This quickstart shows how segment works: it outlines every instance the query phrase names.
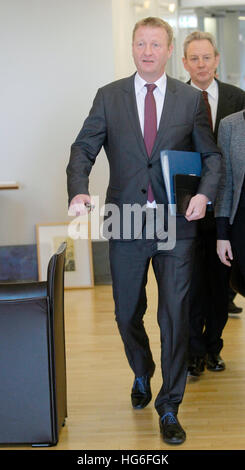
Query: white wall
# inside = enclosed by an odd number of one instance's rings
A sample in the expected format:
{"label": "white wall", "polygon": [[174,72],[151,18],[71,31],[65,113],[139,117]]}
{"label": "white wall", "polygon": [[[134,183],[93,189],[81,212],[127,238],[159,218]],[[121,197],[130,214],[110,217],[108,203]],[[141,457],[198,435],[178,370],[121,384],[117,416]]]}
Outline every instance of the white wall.
{"label": "white wall", "polygon": [[[92,100],[98,87],[114,80],[111,0],[0,0],[0,62],[1,66],[0,83],[1,102],[0,111],[0,137],[1,181],[17,180],[21,187],[17,191],[0,191],[0,245],[13,245],[35,243],[35,223],[69,221],[67,214],[66,169],[69,157],[71,143],[74,141],[91,106]],[[103,199],[108,178],[108,168],[105,156],[102,151],[91,174],[91,193],[99,194]]]}
{"label": "white wall", "polygon": [[132,0],[112,0],[113,35],[114,56],[115,70],[115,79],[119,79],[125,76],[128,76],[134,73],[135,67],[132,56],[132,32],[135,24],[137,20],[134,9]]}

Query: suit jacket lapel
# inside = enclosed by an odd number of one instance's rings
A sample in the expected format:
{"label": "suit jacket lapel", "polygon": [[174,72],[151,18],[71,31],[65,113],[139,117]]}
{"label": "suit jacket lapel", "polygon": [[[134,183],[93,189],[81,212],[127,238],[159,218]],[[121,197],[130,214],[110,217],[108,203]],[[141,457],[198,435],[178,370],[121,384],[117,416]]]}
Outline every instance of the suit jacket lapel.
{"label": "suit jacket lapel", "polygon": [[219,124],[221,119],[225,116],[226,116],[230,114],[231,104],[233,97],[232,95],[227,88],[224,89],[223,83],[218,80],[216,80],[218,84],[218,91],[219,93],[218,98],[218,102],[216,120],[215,128],[214,132],[215,136],[217,136]]}
{"label": "suit jacket lapel", "polygon": [[[176,88],[174,80],[167,76],[167,81],[165,98],[162,113],[156,138],[152,152],[151,157],[153,159],[159,159],[159,152],[164,142],[164,137],[166,134],[168,129],[171,125],[172,120],[175,112],[176,100]],[[124,84],[124,92],[125,103],[127,107],[128,111],[129,118],[131,122],[132,128],[134,129],[141,152],[141,156],[148,160],[149,158],[146,149],[141,129],[140,124],[137,107],[134,84],[134,80],[135,74],[133,76],[129,77],[128,81]]]}
{"label": "suit jacket lapel", "polygon": [[124,86],[124,97],[126,106],[128,110],[129,119],[130,119],[132,127],[136,135],[136,138],[139,145],[141,152],[139,154],[148,160],[148,156],[145,145],[144,140],[141,129],[138,113],[136,98],[135,94],[134,81],[135,74],[130,77]]}
{"label": "suit jacket lapel", "polygon": [[222,92],[222,85],[220,81],[218,80],[217,79],[218,87],[218,103],[217,110],[215,127],[214,131],[215,135],[217,135],[219,123],[222,118],[225,104],[226,98],[224,100],[224,96]]}
{"label": "suit jacket lapel", "polygon": [[[220,91],[221,86],[222,88],[222,83],[218,80],[216,78],[216,80],[218,84],[219,95],[218,102],[217,110],[215,127],[213,132],[214,132],[215,137],[217,140],[217,135],[219,123],[223,115],[223,108],[226,100],[223,100],[223,98],[224,94]],[[191,85],[191,79],[189,79],[186,83],[190,85]]]}
{"label": "suit jacket lapel", "polygon": [[152,159],[158,159],[160,154],[159,155],[159,151],[163,148],[165,135],[167,135],[168,129],[171,126],[173,117],[175,113],[175,109],[177,101],[176,98],[176,88],[174,80],[167,76],[167,82],[165,98],[164,102],[163,109],[159,125],[157,136],[154,145],[152,153]]}

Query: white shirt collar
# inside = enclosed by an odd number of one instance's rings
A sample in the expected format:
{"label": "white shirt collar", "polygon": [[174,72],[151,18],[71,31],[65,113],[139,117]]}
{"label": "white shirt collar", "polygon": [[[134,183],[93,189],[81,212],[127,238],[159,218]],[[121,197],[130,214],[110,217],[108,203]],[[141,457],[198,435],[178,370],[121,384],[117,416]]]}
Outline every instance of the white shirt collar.
{"label": "white shirt collar", "polygon": [[[216,99],[218,96],[218,85],[216,80],[214,78],[213,80],[209,86],[205,91],[207,91],[207,92],[212,98]],[[203,90],[193,83],[191,79],[191,85],[196,88],[202,91],[204,91]]]}
{"label": "white shirt collar", "polygon": [[[135,88],[136,94],[144,90],[146,90],[144,87],[147,82],[140,76],[138,72],[137,72],[135,76]],[[163,94],[165,93],[167,79],[165,71],[164,73],[158,80],[154,82],[156,86],[157,86],[159,91]]]}

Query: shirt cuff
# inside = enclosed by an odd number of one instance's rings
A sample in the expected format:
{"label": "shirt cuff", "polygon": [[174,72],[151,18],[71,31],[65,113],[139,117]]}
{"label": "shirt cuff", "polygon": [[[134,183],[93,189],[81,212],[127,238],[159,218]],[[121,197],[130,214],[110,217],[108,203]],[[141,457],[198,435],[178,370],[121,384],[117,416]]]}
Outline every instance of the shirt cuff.
{"label": "shirt cuff", "polygon": [[229,240],[230,238],[230,232],[231,226],[229,223],[229,217],[216,217],[216,223],[217,239],[220,240]]}

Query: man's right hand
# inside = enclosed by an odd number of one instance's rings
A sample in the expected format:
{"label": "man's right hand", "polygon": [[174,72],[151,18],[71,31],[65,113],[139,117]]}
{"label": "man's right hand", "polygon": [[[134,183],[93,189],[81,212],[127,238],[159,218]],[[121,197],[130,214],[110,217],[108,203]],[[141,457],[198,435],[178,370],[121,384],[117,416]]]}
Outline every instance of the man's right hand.
{"label": "man's right hand", "polygon": [[89,213],[91,209],[86,207],[86,204],[91,204],[91,197],[87,194],[78,194],[71,200],[68,211],[68,215],[71,216],[76,216],[85,215]]}
{"label": "man's right hand", "polygon": [[233,256],[232,251],[231,244],[229,240],[217,240],[217,253],[219,257],[221,262],[226,265],[230,267],[231,267],[231,262],[229,261],[233,260]]}

